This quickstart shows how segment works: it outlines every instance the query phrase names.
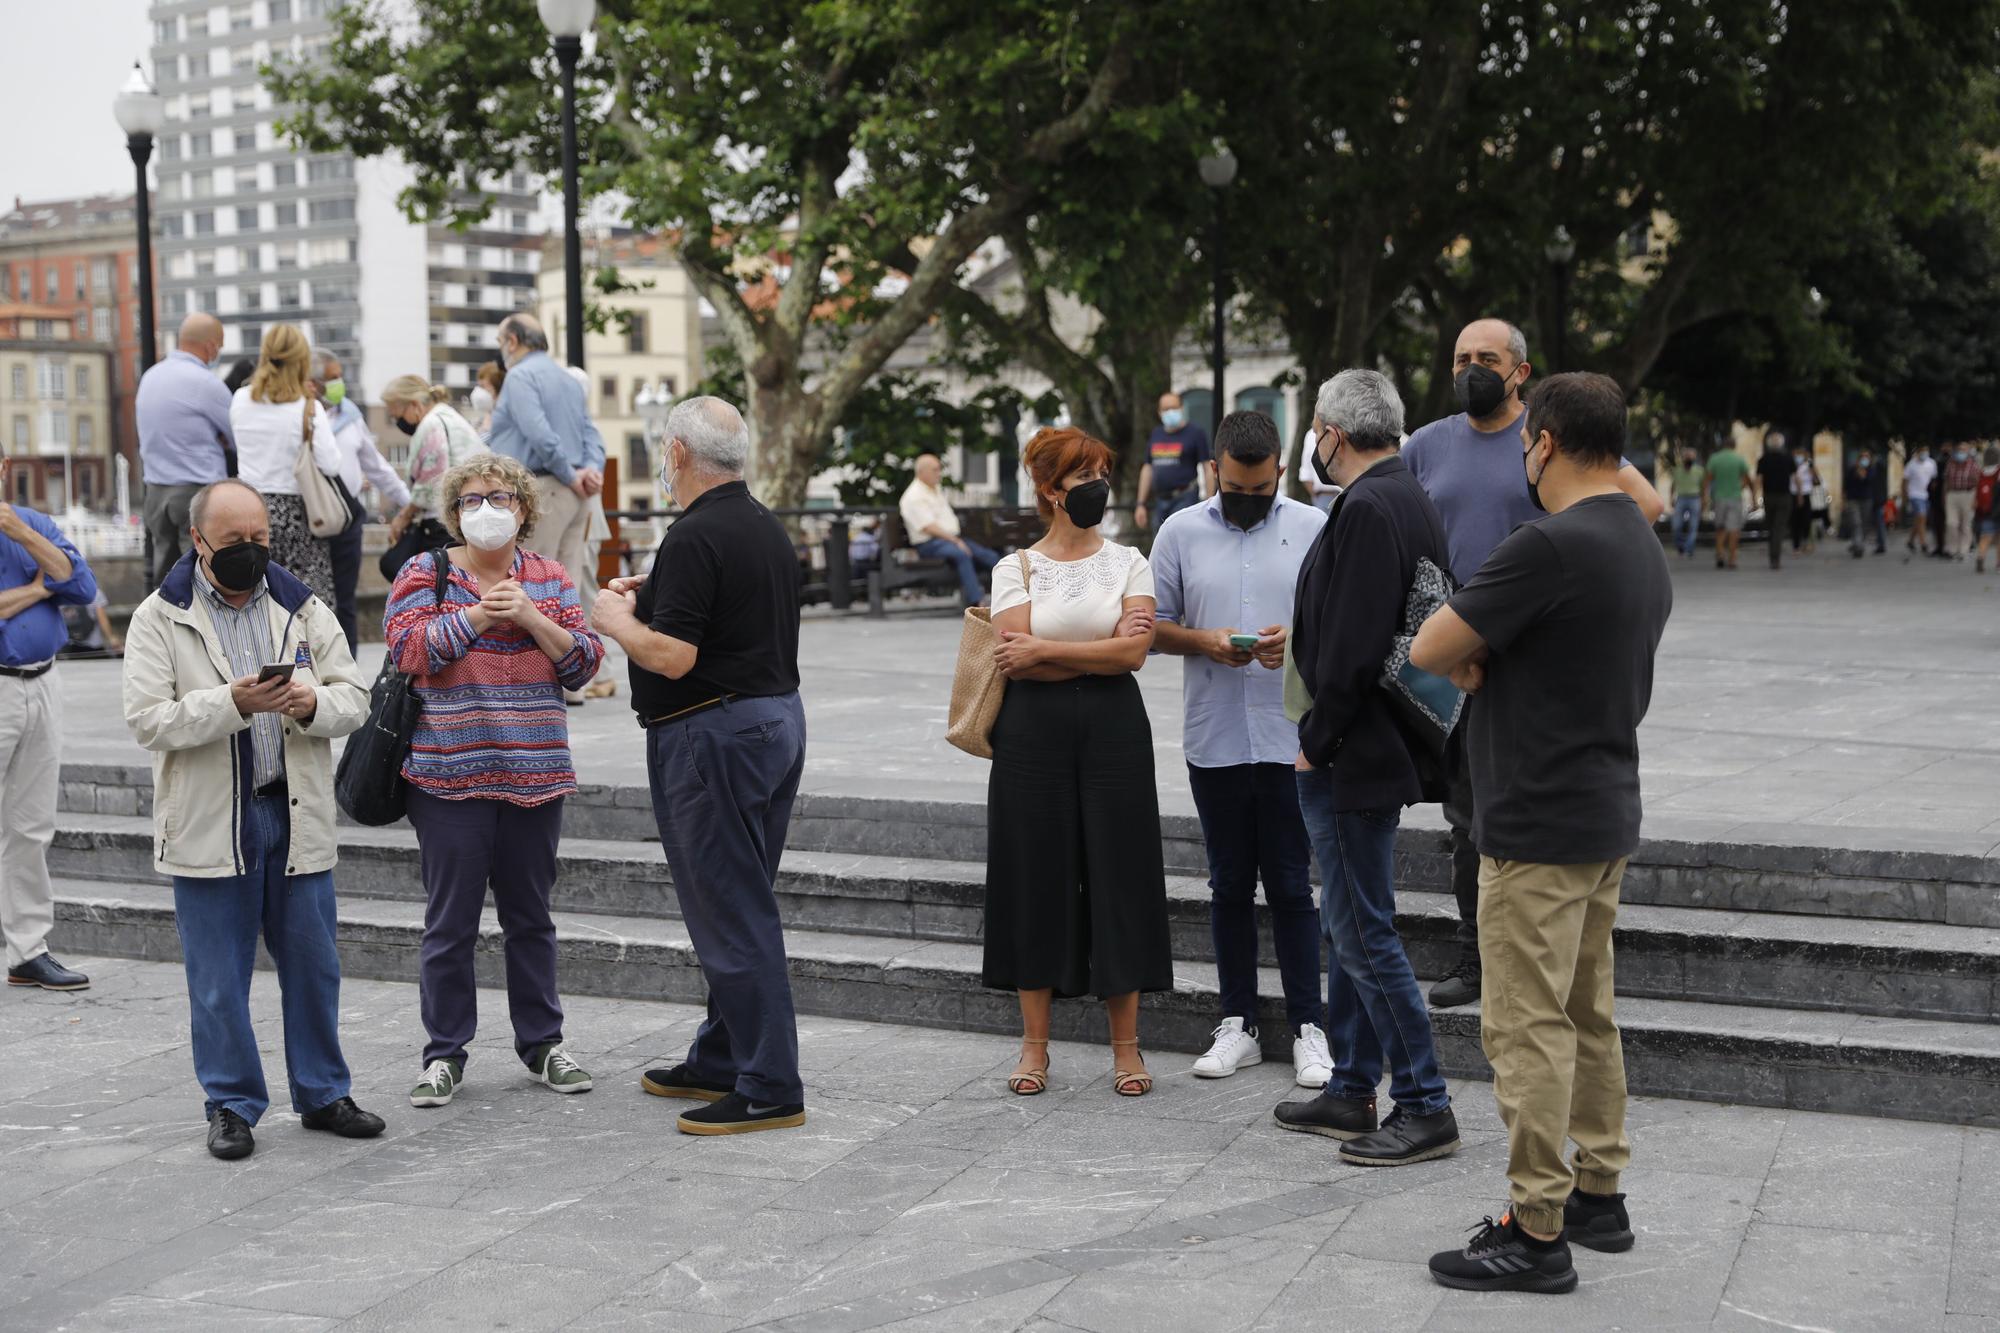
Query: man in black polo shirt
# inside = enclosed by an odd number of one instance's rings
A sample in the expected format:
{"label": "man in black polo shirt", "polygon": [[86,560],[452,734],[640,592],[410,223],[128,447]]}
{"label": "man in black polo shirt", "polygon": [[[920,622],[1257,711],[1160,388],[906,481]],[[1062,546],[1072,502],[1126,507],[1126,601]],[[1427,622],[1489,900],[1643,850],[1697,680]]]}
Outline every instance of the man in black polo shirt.
{"label": "man in black polo shirt", "polygon": [[800,1125],[805,1121],[794,1009],[774,885],[804,764],[805,722],[798,691],[799,569],[789,536],[775,517],[749,494],[742,475],[750,440],[740,413],[721,399],[700,396],[678,404],[669,416],[661,482],[683,512],[667,531],[648,577],[615,579],[595,600],[592,624],[628,654],[635,709],[646,733],[653,807],[684,921],[709,987],[708,1013],[683,1063],[643,1075],[645,1092],[710,1103],[678,1117],[678,1128],[690,1134],[730,1134]]}

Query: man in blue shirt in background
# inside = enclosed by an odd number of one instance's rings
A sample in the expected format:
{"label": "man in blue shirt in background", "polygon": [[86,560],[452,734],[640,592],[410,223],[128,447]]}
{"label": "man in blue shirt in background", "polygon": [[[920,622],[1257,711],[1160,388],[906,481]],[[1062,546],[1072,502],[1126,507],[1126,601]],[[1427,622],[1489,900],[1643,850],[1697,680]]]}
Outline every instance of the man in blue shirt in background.
{"label": "man in blue shirt in background", "polygon": [[[1285,713],[1283,662],[1300,566],[1327,519],[1318,509],[1277,495],[1282,471],[1276,425],[1261,413],[1244,411],[1225,417],[1218,432],[1211,500],[1166,519],[1151,553],[1157,601],[1155,629],[1158,651],[1185,657],[1183,746],[1210,865],[1211,917],[1222,1013],[1210,1050],[1192,1066],[1196,1077],[1219,1078],[1262,1060],[1258,1030],[1256,888],[1261,873],[1291,1033],[1295,1080],[1302,1087],[1322,1088],[1333,1071],[1319,998],[1320,926],[1310,879],[1311,852],[1293,769],[1299,733]],[[1255,648],[1231,645],[1231,634],[1256,635]]]}
{"label": "man in blue shirt in background", "polygon": [[147,370],[140,380],[134,404],[144,484],[143,516],[149,553],[147,588],[156,588],[184,552],[191,498],[204,486],[233,474],[227,458],[234,445],[230,424],[231,394],[213,370],[223,342],[223,328],[213,315],[195,311],[180,325],[176,350]]}
{"label": "man in blue shirt in background", "polygon": [[1196,504],[1206,496],[1207,465],[1211,460],[1211,444],[1205,428],[1189,423],[1179,394],[1169,391],[1159,398],[1160,425],[1149,436],[1146,459],[1139,472],[1135,521],[1141,530],[1158,530],[1171,515]]}
{"label": "man in blue shirt in background", "polygon": [[48,517],[34,510],[0,503],[0,935],[4,935],[9,986],[37,986],[51,990],[81,990],[89,985],[87,976],[62,966],[47,950],[46,938],[53,924],[53,889],[46,862],[57,813],[61,698],[51,667],[69,636],[59,605],[90,606],[98,590],[88,564]]}

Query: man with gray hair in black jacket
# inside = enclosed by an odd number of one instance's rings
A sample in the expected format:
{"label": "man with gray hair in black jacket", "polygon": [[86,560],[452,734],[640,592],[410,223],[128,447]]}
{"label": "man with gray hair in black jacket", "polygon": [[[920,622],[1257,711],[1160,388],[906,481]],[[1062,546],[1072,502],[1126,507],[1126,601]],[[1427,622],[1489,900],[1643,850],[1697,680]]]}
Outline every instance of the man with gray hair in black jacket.
{"label": "man with gray hair in black jacket", "polygon": [[[1344,1140],[1340,1158],[1355,1165],[1395,1166],[1447,1156],[1460,1145],[1425,1003],[1394,923],[1394,844],[1402,806],[1441,798],[1442,776],[1397,719],[1379,682],[1421,561],[1449,566],[1443,522],[1399,455],[1404,409],[1392,382],[1375,371],[1348,369],[1319,387],[1308,463],[1322,483],[1344,488],[1301,570],[1294,617],[1293,655],[1312,704],[1300,720],[1299,805],[1321,869],[1321,928],[1329,943],[1328,1034],[1336,1068],[1320,1097],[1281,1104],[1274,1114],[1282,1127]],[[1387,1063],[1395,1108],[1377,1124],[1375,1091]]]}

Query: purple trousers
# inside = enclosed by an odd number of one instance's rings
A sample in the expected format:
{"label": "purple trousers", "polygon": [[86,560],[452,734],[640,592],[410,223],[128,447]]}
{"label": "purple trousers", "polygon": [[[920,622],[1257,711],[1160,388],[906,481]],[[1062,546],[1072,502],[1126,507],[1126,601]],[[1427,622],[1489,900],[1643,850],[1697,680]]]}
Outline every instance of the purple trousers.
{"label": "purple trousers", "polygon": [[528,808],[496,799],[444,800],[409,787],[408,816],[419,837],[422,876],[428,901],[420,958],[421,1015],[429,1038],[422,1060],[449,1059],[463,1064],[477,1025],[475,959],[482,909],[490,887],[502,932],[508,999],[517,1052],[524,1060],[536,1046],[562,1041],[563,1015],[556,983],[557,936],[550,914],[550,894],[556,878],[563,799]]}

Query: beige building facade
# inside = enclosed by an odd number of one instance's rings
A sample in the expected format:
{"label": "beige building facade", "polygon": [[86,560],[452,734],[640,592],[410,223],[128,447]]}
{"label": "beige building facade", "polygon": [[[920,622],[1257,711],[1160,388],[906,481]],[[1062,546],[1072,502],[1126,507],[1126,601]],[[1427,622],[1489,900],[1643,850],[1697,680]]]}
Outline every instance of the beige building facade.
{"label": "beige building facade", "polygon": [[112,352],[110,346],[77,338],[75,323],[66,307],[0,303],[0,433],[0,451],[6,458],[4,499],[56,514],[74,505],[104,509],[110,501],[113,485]]}

